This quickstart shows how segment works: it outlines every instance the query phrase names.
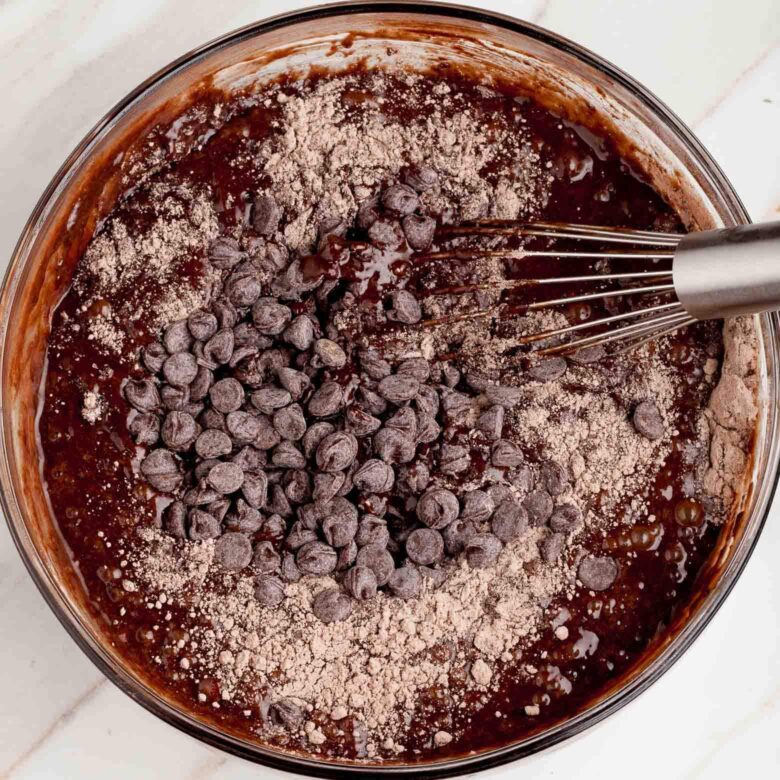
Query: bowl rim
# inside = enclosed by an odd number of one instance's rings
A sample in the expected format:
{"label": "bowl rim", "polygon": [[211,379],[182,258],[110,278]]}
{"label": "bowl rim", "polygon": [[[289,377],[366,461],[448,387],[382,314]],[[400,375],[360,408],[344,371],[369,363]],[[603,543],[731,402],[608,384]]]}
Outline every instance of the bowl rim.
{"label": "bowl rim", "polygon": [[[401,765],[351,765],[287,754],[237,739],[169,705],[148,686],[144,686],[124,668],[115,666],[97,643],[80,628],[80,621],[69,603],[59,597],[48,568],[29,554],[19,529],[13,521],[15,498],[12,485],[8,483],[8,456],[5,446],[5,408],[0,387],[0,505],[15,546],[43,598],[78,646],[112,683],[155,716],[196,739],[237,756],[273,768],[318,777],[369,777],[381,774],[440,778],[493,768],[552,747],[592,727],[639,696],[675,664],[714,617],[740,577],[757,544],[767,518],[778,483],[778,441],[769,442],[775,472],[761,487],[761,514],[748,547],[724,588],[709,596],[714,600],[701,608],[702,614],[680,631],[656,662],[615,692],[571,718],[520,743],[439,762]],[[92,146],[125,111],[164,80],[196,60],[241,41],[285,26],[327,18],[369,13],[416,13],[491,25],[547,45],[569,55],[611,79],[648,108],[681,141],[737,223],[750,223],[749,215],[723,171],[681,119],[648,89],[607,60],[565,37],[509,15],[449,2],[422,3],[417,0],[352,0],[306,7],[256,21],[213,39],[185,53],[148,77],[119,101],[87,132],[56,172],[38,200],[19,237],[0,286],[0,343],[5,343],[9,302],[38,224],[76,163],[88,156]],[[764,316],[770,336],[780,332],[780,315],[774,312]]]}

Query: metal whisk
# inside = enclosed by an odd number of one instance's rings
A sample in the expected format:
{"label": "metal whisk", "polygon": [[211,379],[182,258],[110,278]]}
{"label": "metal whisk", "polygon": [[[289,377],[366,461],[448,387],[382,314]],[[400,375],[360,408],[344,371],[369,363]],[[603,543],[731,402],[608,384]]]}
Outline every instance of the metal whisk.
{"label": "metal whisk", "polygon": [[[514,306],[507,305],[428,320],[424,326],[480,318],[504,318],[563,305],[636,296],[635,300],[648,302],[611,315],[522,337],[520,344],[559,342],[536,351],[547,355],[609,344],[625,351],[699,321],[780,309],[780,221],[686,234],[679,234],[560,223],[521,223],[485,220],[440,228],[437,235],[441,242],[460,237],[511,239],[545,238],[575,244],[575,249],[508,247],[458,247],[428,253],[419,260],[475,260],[481,258],[548,258],[572,264],[573,274],[549,277],[510,279],[500,283],[479,283],[436,289],[431,294],[448,294],[568,285],[593,286],[595,291],[570,294]],[[576,273],[579,268],[601,261],[609,264],[605,272]],[[614,261],[631,270],[613,273],[609,266]],[[615,250],[590,249],[594,244],[615,246]]]}

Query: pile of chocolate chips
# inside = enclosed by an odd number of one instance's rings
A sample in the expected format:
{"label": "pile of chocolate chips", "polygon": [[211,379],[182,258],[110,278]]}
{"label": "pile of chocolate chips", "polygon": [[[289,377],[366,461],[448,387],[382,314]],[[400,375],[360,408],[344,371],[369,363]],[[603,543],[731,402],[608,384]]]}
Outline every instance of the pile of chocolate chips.
{"label": "pile of chocolate chips", "polygon": [[[337,329],[333,317],[356,300],[354,283],[323,273],[311,279],[304,271],[305,258],[291,259],[278,231],[284,215],[273,198],[263,194],[254,201],[252,223],[239,238],[220,236],[210,246],[209,262],[223,273],[223,288],[210,307],[168,327],[160,342],[145,347],[141,359],[150,376],[126,381],[123,394],[134,409],[128,424],[137,444],[150,448],[140,470],[152,488],[173,498],[162,515],[164,531],[194,542],[215,538],[215,560],[229,572],[251,568],[256,578],[256,598],[267,607],[281,604],[286,584],[306,575],[333,575],[341,586],[322,590],[313,603],[314,614],[327,623],[347,618],[355,600],[372,599],[380,588],[406,600],[420,595],[424,576],[441,583],[447,561],[463,554],[472,567],[491,566],[504,546],[531,526],[549,526],[541,554],[550,563],[559,556],[566,536],[581,522],[577,507],[557,501],[569,482],[561,465],[548,461],[531,470],[518,446],[502,437],[505,410],[518,402],[517,388],[494,385],[471,387],[453,365],[412,357],[391,365],[376,348],[355,348],[353,335]],[[402,257],[431,246],[436,221],[419,213],[419,193],[437,181],[435,171],[417,168],[361,208],[355,226],[327,223],[321,230],[320,255],[333,251],[333,236],[362,237],[362,259],[391,250]],[[436,481],[466,474],[473,464],[468,435],[474,431],[489,453],[490,465],[507,476],[505,483],[457,495]],[[411,325],[421,319],[420,306],[411,292],[395,287],[376,303],[386,318]],[[545,382],[566,372],[567,361],[554,357],[531,368],[530,378]],[[606,561],[589,563],[598,570],[600,590],[617,576]],[[522,484],[527,496],[520,502],[508,484]],[[338,261],[343,262],[346,244],[340,243]]]}

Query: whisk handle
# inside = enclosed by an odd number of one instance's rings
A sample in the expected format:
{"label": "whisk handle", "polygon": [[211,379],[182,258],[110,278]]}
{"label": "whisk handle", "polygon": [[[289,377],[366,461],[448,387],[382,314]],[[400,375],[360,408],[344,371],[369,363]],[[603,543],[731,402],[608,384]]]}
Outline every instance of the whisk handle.
{"label": "whisk handle", "polygon": [[678,300],[690,315],[699,320],[720,318],[780,309],[780,222],[769,222],[688,234],[680,242],[675,251],[673,263],[673,283]]}

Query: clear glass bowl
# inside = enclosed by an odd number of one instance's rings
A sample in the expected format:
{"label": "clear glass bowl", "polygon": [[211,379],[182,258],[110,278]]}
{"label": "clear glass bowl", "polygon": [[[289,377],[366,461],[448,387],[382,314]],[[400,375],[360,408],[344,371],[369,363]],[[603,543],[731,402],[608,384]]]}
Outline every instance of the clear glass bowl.
{"label": "clear glass bowl", "polygon": [[647,688],[683,654],[722,604],[750,556],[770,506],[778,473],[778,318],[774,313],[755,318],[761,349],[760,411],[753,453],[739,508],[722,531],[718,547],[699,577],[696,592],[638,664],[588,706],[565,721],[499,749],[445,761],[380,767],[319,761],[264,748],[194,718],[146,681],[141,670],[130,666],[106,640],[51,516],[42,480],[36,430],[50,316],[70,282],[72,271],[100,218],[108,212],[125,186],[124,172],[138,161],[144,140],[154,127],[170,125],[202,96],[204,84],[234,94],[251,92],[259,83],[291,71],[304,72],[312,65],[337,71],[362,58],[373,66],[427,68],[443,59],[485,79],[492,74],[520,83],[548,108],[615,139],[621,151],[686,218],[693,229],[748,222],[747,213],[722,172],[682,122],[653,95],[615,67],[568,40],[512,18],[465,7],[405,2],[326,5],[266,20],[209,43],[172,63],[132,92],[93,129],[67,159],[42,196],[23,231],[6,274],[0,300],[0,390],[2,394],[0,468],[3,508],[17,547],[39,589],[68,632],[108,678],[155,715],[203,741],[254,761],[301,773],[323,776],[396,774],[446,776],[483,769],[548,748],[603,720]]}

